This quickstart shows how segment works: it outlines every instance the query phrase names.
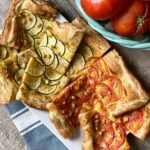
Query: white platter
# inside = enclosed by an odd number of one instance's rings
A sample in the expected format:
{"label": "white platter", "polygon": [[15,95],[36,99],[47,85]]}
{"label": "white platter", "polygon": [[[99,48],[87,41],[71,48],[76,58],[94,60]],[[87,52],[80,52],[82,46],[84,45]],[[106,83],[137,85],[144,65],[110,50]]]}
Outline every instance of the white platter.
{"label": "white platter", "polygon": [[[65,139],[62,137],[60,135],[57,131],[53,124],[50,122],[49,117],[49,113],[47,112],[42,111],[26,106],[43,122],[44,125],[48,127],[48,128],[65,146],[70,150],[81,150],[82,148],[82,141],[81,132],[79,128],[77,129],[76,130],[74,136],[70,139]],[[57,21],[63,23],[61,22],[65,22],[67,21],[62,15],[58,15],[56,19]]]}

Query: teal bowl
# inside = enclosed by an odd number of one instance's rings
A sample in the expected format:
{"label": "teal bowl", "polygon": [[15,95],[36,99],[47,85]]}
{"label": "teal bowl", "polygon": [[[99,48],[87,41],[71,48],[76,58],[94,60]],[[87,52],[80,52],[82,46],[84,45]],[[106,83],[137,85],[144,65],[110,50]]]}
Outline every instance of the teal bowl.
{"label": "teal bowl", "polygon": [[87,15],[86,14],[82,8],[80,1],[81,0],[76,0],[76,4],[79,10],[84,18],[89,24],[90,26],[98,32],[104,36],[102,37],[104,37],[110,41],[117,43],[125,47],[131,48],[134,49],[138,49],[143,50],[150,51],[150,34],[144,35],[145,36],[141,39],[143,40],[136,40],[121,36],[118,35],[113,32],[107,30],[104,26],[105,25],[103,25],[97,21],[93,19]]}

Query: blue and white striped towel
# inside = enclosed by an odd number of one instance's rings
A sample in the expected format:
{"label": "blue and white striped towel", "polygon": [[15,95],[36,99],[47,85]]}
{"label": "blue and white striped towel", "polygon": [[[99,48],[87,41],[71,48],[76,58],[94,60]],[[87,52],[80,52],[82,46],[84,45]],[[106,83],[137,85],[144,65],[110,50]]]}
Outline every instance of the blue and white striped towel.
{"label": "blue and white striped towel", "polygon": [[10,114],[12,120],[15,125],[23,138],[29,150],[67,150],[67,149],[57,138],[43,123],[39,120],[37,116],[32,113],[25,105],[18,101],[15,101],[5,106],[8,111]]}

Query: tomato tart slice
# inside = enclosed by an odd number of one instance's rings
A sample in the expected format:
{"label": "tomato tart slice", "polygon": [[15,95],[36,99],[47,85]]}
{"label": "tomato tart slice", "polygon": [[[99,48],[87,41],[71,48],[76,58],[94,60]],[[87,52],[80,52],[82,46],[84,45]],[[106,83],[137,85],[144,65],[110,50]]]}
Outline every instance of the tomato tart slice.
{"label": "tomato tart slice", "polygon": [[112,89],[113,95],[113,100],[106,104],[106,107],[108,111],[111,115],[116,116],[123,114],[123,113],[138,109],[139,108],[146,104],[150,99],[150,97],[148,93],[144,90],[141,84],[136,78],[127,68],[122,58],[115,49],[104,56],[103,58],[107,65],[110,71],[111,75],[112,76],[109,76],[104,79],[104,83],[105,83]]}
{"label": "tomato tart slice", "polygon": [[89,112],[84,112],[80,113],[79,117],[79,121],[81,126],[82,134],[82,149],[85,150],[129,150],[130,148],[129,144],[128,143],[126,133],[124,127],[123,128],[122,124],[118,124],[114,123],[108,119],[100,115],[100,113],[95,111],[87,111]]}
{"label": "tomato tart slice", "polygon": [[83,107],[87,107],[83,105],[88,105],[88,104],[90,101],[92,93],[94,93],[95,85],[96,84],[92,81],[94,80],[87,80],[87,78],[83,75],[77,79],[69,85],[63,90],[58,94],[53,97],[53,101],[47,105],[47,107],[50,113],[50,118],[59,132],[63,137],[68,138],[72,135],[74,130],[76,127],[78,123],[78,116]]}

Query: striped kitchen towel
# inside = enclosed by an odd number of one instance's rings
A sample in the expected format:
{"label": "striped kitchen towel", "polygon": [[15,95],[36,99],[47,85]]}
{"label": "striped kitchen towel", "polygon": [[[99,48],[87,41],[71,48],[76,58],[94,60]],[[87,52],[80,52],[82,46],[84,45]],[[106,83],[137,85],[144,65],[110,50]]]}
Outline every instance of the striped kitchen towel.
{"label": "striped kitchen towel", "polygon": [[25,105],[18,101],[13,101],[12,103],[5,106],[9,113],[13,122],[17,128],[24,140],[29,150],[67,150],[67,149],[57,138],[39,119],[36,115],[31,112]]}

